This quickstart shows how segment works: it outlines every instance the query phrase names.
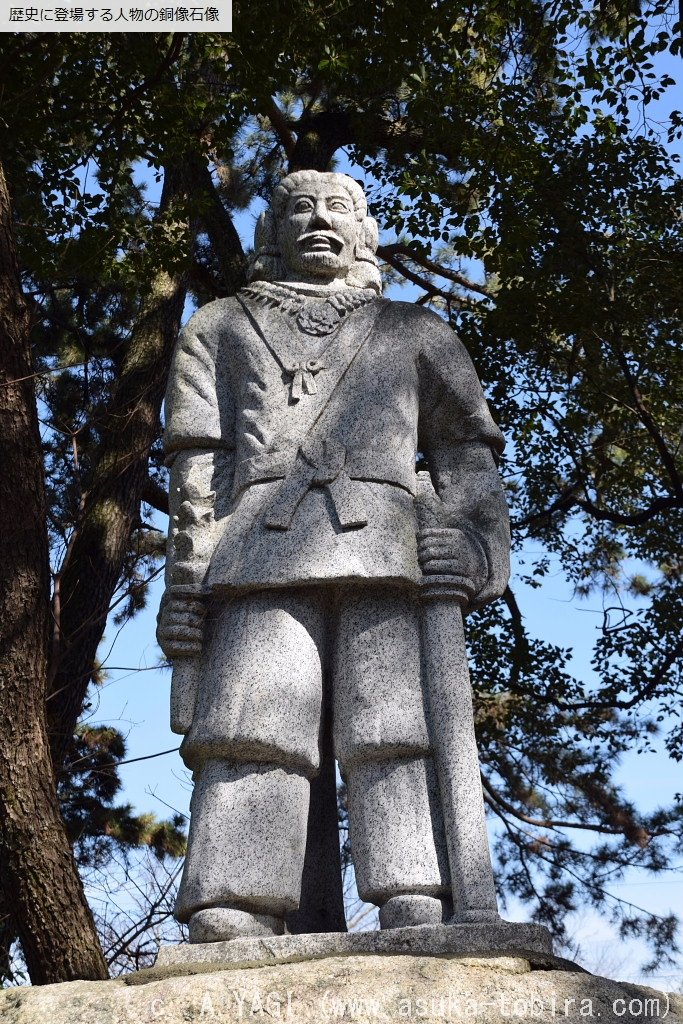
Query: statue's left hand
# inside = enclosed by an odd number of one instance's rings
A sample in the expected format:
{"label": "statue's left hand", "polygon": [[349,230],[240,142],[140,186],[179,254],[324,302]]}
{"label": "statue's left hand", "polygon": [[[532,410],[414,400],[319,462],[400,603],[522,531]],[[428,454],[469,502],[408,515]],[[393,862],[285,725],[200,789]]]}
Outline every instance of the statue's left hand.
{"label": "statue's left hand", "polygon": [[473,536],[458,528],[435,527],[422,530],[418,533],[418,559],[424,575],[436,575],[465,577],[470,581],[473,594],[478,594],[486,584],[489,573],[488,563],[483,548]]}

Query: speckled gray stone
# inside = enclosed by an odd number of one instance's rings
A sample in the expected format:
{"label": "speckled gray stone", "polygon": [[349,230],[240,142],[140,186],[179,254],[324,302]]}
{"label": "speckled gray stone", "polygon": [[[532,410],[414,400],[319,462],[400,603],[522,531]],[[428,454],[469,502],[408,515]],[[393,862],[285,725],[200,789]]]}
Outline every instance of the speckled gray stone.
{"label": "speckled gray stone", "polygon": [[[357,764],[348,774],[348,798],[351,840],[359,894],[364,900],[381,905],[394,895],[405,893],[434,896],[448,895],[450,882],[443,824],[433,763],[429,756],[408,759],[394,759]],[[411,920],[413,924],[433,923],[433,916],[430,911],[425,918]],[[386,917],[381,922],[383,926],[390,926]]]}
{"label": "speckled gray stone", "polygon": [[611,1024],[622,1022],[681,1024],[683,1020],[683,996],[593,976],[557,959],[538,970],[540,955],[529,958],[506,956],[460,957],[363,954],[285,963],[262,961],[257,965],[213,963],[149,969],[105,982],[76,982],[1,990],[0,1017],[4,1024],[183,1024],[193,1021],[241,1024],[246,1020],[262,1021],[285,1020],[295,1024],[318,1024],[330,1020],[352,1020],[364,1024],[394,1024],[404,1020],[429,1024],[476,1021],[486,1024],[508,1024],[512,1021],[535,1021],[539,1024],[584,1024],[589,1021]]}
{"label": "speckled gray stone", "polygon": [[[306,838],[315,834],[315,821],[308,819],[310,781],[320,768],[322,722],[332,716],[325,757],[335,756],[348,786],[349,823],[359,892],[383,907],[382,928],[441,921],[453,893],[455,921],[498,920],[484,823],[460,606],[477,607],[501,594],[508,576],[509,526],[495,458],[503,445],[468,355],[450,328],[436,315],[412,304],[383,301],[376,259],[377,233],[360,187],[347,176],[305,171],[284,178],[258,225],[250,285],[235,297],[210,303],[193,316],[178,342],[167,395],[165,444],[171,475],[171,523],[164,606],[159,619],[159,641],[174,662],[172,728],[185,735],[181,755],[196,774],[189,847],[176,913],[184,921],[202,913],[190,937],[232,935],[260,927],[253,917],[293,915],[300,900]],[[320,863],[339,863],[333,832],[324,828],[325,844],[313,842]],[[340,910],[318,906],[312,918],[338,928]],[[430,478],[419,484],[414,468],[418,447],[429,460]],[[316,873],[307,857],[308,887]]]}
{"label": "speckled gray stone", "polygon": [[199,963],[282,963],[336,956],[351,956],[379,954],[390,955],[460,956],[488,954],[503,955],[523,955],[542,964],[547,956],[553,957],[548,930],[538,925],[497,921],[488,924],[468,925],[444,925],[397,928],[379,933],[365,932],[338,934],[287,935],[271,938],[243,938],[230,941],[197,945],[187,944],[161,947],[155,965],[161,967]]}
{"label": "speckled gray stone", "polygon": [[443,923],[452,917],[452,905],[449,899],[445,899],[424,895],[409,894],[392,897],[381,906],[379,913],[380,925],[382,929],[393,929],[426,925],[437,925]]}
{"label": "speckled gray stone", "polygon": [[[298,906],[304,858],[309,785],[304,776],[290,769],[249,763],[236,766],[217,759],[209,759],[203,766],[196,783],[191,805],[192,828],[186,862],[176,907],[176,918],[188,922],[194,912],[211,907],[230,907],[283,918],[284,914]],[[240,925],[230,923],[230,934]]]}
{"label": "speckled gray stone", "polygon": [[189,939],[192,944],[212,943],[243,935],[247,933],[255,937],[281,935],[285,932],[284,920],[273,915],[255,914],[234,909],[215,906],[192,913],[189,925]]}
{"label": "speckled gray stone", "polygon": [[429,683],[429,712],[447,841],[448,856],[452,877],[453,921],[475,921],[497,915],[497,905],[485,819],[468,670],[460,603],[446,577],[436,577],[423,594],[423,645],[425,672]]}

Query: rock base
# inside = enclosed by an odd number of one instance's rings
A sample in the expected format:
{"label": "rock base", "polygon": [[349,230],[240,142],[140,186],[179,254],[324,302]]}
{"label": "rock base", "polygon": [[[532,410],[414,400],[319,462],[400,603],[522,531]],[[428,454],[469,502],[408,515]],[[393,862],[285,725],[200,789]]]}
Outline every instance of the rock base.
{"label": "rock base", "polygon": [[533,970],[528,960],[517,957],[479,958],[433,957],[402,955],[327,957],[311,961],[216,970],[217,965],[195,964],[192,976],[177,974],[177,966],[159,967],[110,982],[80,982],[0,992],[0,1020],[5,1024],[187,1024],[191,1022],[237,1024],[246,1021],[256,1024],[321,1024],[350,1021],[360,1024],[476,1022],[480,1024],[516,1024],[521,1021],[608,1024],[665,1021],[669,1024],[683,1024],[683,997],[566,970]]}

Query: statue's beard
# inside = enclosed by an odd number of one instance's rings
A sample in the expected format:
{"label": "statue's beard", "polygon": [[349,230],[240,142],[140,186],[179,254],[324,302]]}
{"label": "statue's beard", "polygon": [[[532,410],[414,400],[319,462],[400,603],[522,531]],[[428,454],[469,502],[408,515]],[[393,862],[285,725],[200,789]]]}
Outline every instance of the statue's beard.
{"label": "statue's beard", "polygon": [[331,252],[303,252],[298,254],[298,264],[309,273],[316,274],[327,274],[334,272],[341,275],[350,269],[349,262],[338,255],[330,251]]}

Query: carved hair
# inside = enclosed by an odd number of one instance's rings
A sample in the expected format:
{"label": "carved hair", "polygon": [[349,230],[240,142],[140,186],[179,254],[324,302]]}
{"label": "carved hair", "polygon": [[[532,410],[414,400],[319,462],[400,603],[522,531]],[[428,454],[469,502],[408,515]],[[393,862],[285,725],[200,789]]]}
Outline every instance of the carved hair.
{"label": "carved hair", "polygon": [[351,199],[356,219],[359,223],[356,261],[349,271],[346,281],[350,287],[371,288],[381,294],[382,283],[375,254],[378,244],[378,229],[375,220],[367,215],[367,204],[362,187],[352,178],[344,174],[303,170],[287,175],[274,190],[270,207],[259,216],[255,231],[254,252],[250,260],[247,276],[249,281],[274,281],[283,279],[282,257],[277,244],[277,225],[284,215],[288,199],[294,191],[299,190],[323,177],[345,190]]}

